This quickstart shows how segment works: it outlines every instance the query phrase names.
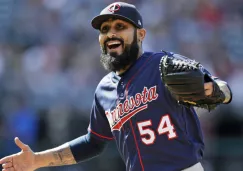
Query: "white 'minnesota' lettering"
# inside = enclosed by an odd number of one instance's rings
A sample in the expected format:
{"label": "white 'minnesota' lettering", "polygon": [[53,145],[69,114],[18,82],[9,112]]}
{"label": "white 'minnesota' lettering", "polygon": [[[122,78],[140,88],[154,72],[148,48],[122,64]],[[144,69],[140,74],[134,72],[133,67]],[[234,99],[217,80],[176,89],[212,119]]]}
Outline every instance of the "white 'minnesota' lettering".
{"label": "white 'minnesota' lettering", "polygon": [[154,86],[150,88],[144,87],[143,91],[140,93],[135,94],[135,96],[132,96],[126,99],[123,103],[119,103],[114,110],[110,111],[105,111],[105,113],[110,124],[110,126],[114,125],[122,116],[128,113],[138,107],[142,104],[146,104],[155,100],[158,98],[158,95],[156,91],[157,87],[155,86]]}

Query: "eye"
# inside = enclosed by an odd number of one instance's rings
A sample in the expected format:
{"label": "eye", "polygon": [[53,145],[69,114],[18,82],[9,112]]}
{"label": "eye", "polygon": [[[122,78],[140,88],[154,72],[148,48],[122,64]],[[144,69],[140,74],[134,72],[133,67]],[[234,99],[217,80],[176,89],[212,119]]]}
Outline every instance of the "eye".
{"label": "eye", "polygon": [[110,26],[107,25],[103,26],[100,30],[100,32],[104,34],[108,32],[109,31],[109,27]]}
{"label": "eye", "polygon": [[117,31],[118,30],[122,30],[125,29],[125,25],[121,23],[117,23],[116,26]]}

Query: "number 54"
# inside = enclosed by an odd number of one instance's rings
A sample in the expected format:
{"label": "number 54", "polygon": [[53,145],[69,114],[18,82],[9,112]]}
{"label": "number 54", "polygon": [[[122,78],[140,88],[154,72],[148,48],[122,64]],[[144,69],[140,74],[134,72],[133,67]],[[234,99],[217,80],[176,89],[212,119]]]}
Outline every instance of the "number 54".
{"label": "number 54", "polygon": [[[137,124],[141,137],[142,142],[147,145],[149,145],[153,144],[156,138],[155,133],[155,131],[149,128],[148,127],[152,125],[152,121],[151,120],[147,120],[147,121],[138,122]],[[162,116],[158,127],[157,130],[157,131],[159,135],[163,134],[167,134],[168,138],[168,139],[172,139],[177,137],[177,135],[175,131],[175,129],[172,123],[171,122],[170,116],[168,114],[163,116]]]}

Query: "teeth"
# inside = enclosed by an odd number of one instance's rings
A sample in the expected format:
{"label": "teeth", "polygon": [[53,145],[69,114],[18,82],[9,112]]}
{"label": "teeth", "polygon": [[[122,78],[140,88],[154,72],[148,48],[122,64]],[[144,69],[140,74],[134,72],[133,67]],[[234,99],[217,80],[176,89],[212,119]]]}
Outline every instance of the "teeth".
{"label": "teeth", "polygon": [[107,45],[109,46],[117,44],[122,44],[118,41],[110,41],[112,42],[108,42]]}

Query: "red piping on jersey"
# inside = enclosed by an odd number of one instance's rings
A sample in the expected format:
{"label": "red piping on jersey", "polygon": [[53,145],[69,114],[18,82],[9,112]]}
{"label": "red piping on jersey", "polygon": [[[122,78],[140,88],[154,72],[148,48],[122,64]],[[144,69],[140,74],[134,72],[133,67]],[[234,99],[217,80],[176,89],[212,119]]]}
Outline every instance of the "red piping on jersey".
{"label": "red piping on jersey", "polygon": [[110,137],[107,137],[99,134],[93,131],[89,128],[90,132],[95,135],[99,137],[104,139],[113,140],[115,138],[111,137],[113,138]]}
{"label": "red piping on jersey", "polygon": [[131,129],[132,129],[132,133],[134,138],[135,144],[138,154],[139,160],[141,165],[142,171],[144,171],[144,167],[141,157],[140,151],[136,138],[133,126],[131,120],[129,120]]}
{"label": "red piping on jersey", "polygon": [[150,59],[153,55],[153,54],[149,57],[148,58],[140,68],[131,78],[128,82],[125,89],[125,97],[127,97],[128,93],[128,88],[132,81],[135,77],[141,70]]}
{"label": "red piping on jersey", "polygon": [[[135,133],[131,120],[129,120],[130,126],[132,130],[132,133],[134,138],[135,144],[137,151],[139,159],[141,165],[142,171],[144,171],[144,167],[141,156],[139,147],[137,141]],[[128,95],[128,88],[132,81],[135,77],[141,70],[145,65],[151,58],[153,55],[153,53],[144,63],[140,68],[131,78],[128,82],[125,89],[125,95],[126,99]]]}

